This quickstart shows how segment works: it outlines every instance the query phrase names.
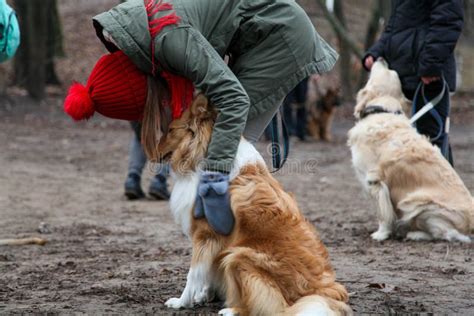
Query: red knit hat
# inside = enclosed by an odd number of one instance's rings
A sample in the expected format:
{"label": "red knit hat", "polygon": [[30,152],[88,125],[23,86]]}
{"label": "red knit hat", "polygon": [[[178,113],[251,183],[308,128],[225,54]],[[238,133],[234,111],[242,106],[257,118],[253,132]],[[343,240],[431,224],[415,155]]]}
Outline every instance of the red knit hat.
{"label": "red knit hat", "polygon": [[141,72],[123,52],[119,51],[101,57],[94,67],[85,87],[81,84],[75,82],[70,88],[64,103],[64,109],[74,120],[78,121],[92,117],[95,111],[107,117],[112,118],[132,121],[141,120],[147,96],[147,78],[145,73]]}

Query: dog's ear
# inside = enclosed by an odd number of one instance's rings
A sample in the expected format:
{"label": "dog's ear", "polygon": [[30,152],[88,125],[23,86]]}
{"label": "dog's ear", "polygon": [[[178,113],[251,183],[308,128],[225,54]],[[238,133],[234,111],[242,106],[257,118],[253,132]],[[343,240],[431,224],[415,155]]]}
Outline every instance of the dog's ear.
{"label": "dog's ear", "polygon": [[198,94],[194,99],[192,104],[191,105],[191,113],[194,115],[199,115],[199,113],[201,113],[207,110],[208,103],[207,99],[204,95],[200,94]]}
{"label": "dog's ear", "polygon": [[208,98],[201,94],[199,94],[193,101],[190,111],[193,119],[198,122],[205,121],[211,119],[215,117],[215,112],[213,108],[210,104]]}
{"label": "dog's ear", "polygon": [[332,91],[334,91],[333,93],[334,97],[333,101],[335,106],[340,106],[342,102],[341,101],[340,92],[341,94],[341,88],[342,87],[338,86]]}
{"label": "dog's ear", "polygon": [[208,105],[208,101],[206,97],[204,95],[200,94],[196,96],[192,103],[190,111],[191,111],[192,116],[198,116],[202,113],[206,111],[207,111]]}
{"label": "dog's ear", "polygon": [[201,94],[195,98],[193,104],[192,113],[191,113],[193,121],[198,125],[210,123],[213,124],[215,120],[217,113],[214,108],[210,103],[207,97]]}
{"label": "dog's ear", "polygon": [[360,114],[365,107],[368,101],[373,98],[373,95],[368,89],[364,88],[358,92],[357,97],[357,103],[354,109],[354,113],[353,113],[356,119],[360,119]]}
{"label": "dog's ear", "polygon": [[411,114],[412,101],[411,101],[404,96],[402,96],[400,100],[400,105],[401,103],[402,110],[405,115],[409,117]]}

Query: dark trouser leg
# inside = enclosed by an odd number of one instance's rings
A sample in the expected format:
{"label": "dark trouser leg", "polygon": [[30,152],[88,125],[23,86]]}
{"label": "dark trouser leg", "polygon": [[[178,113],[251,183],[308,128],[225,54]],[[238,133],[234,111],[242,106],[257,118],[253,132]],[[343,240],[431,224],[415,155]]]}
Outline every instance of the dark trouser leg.
{"label": "dark trouser leg", "polygon": [[280,108],[280,106],[283,102],[283,101],[275,103],[274,107],[273,107],[262,113],[256,117],[251,118],[253,119],[248,119],[244,130],[243,135],[250,143],[255,144],[263,133],[265,132],[267,139],[270,140],[272,135],[270,123],[272,119]]}
{"label": "dark trouser leg", "polygon": [[[431,139],[435,138],[438,134],[441,128],[436,121],[433,116],[428,113],[420,118],[416,123],[416,126],[419,133],[427,136]],[[440,101],[435,107],[444,122],[446,122],[446,119],[449,113],[449,93],[445,93],[444,97]],[[437,96],[441,92],[442,88],[442,81],[435,81],[425,87],[425,95],[428,100],[430,100]],[[417,105],[416,111],[420,110],[424,104],[424,102],[420,96],[416,101]],[[447,158],[451,165],[453,165],[453,161],[451,149],[450,145],[448,145],[448,151]],[[441,148],[443,143],[443,137],[440,138],[431,142],[440,148]],[[414,91],[405,91],[405,94],[409,99],[413,99]]]}
{"label": "dark trouser leg", "polygon": [[300,140],[305,140],[306,134],[306,128],[307,128],[306,124],[307,120],[306,113],[306,108],[304,103],[300,104],[297,104],[296,119],[296,125],[295,129],[296,135]]}
{"label": "dark trouser leg", "polygon": [[285,99],[283,103],[283,117],[288,130],[290,135],[295,135],[296,133],[297,126],[295,126],[293,116],[293,108],[291,102]]}

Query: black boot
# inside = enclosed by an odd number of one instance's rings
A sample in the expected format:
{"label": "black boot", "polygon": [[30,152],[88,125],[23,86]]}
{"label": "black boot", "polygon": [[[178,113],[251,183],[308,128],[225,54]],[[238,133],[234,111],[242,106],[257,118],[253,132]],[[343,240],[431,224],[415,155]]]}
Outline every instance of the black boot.
{"label": "black boot", "polygon": [[145,195],[141,187],[141,179],[140,175],[134,173],[130,173],[132,174],[129,174],[125,182],[125,193],[126,197],[130,200],[134,200],[143,198]]}

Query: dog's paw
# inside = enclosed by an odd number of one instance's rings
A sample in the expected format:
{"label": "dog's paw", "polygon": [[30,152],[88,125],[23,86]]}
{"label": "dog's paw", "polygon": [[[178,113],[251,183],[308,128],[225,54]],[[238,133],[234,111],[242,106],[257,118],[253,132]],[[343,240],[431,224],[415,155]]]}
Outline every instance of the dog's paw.
{"label": "dog's paw", "polygon": [[406,238],[407,240],[418,241],[429,241],[433,239],[431,235],[425,232],[421,231],[412,231],[407,233]]}
{"label": "dog's paw", "polygon": [[211,302],[214,298],[214,291],[208,287],[206,286],[207,287],[203,287],[202,290],[196,293],[195,294],[193,298],[195,303],[199,304],[204,303]]}
{"label": "dog's paw", "polygon": [[394,227],[394,237],[399,240],[402,239],[406,238],[410,228],[409,222],[401,220],[397,220],[395,223]]}
{"label": "dog's paw", "polygon": [[456,230],[451,230],[447,232],[445,236],[445,239],[451,242],[452,241],[459,241],[465,243],[470,243],[471,241],[470,237],[462,234]]}
{"label": "dog's paw", "polygon": [[238,310],[237,310],[233,308],[223,308],[225,309],[221,309],[218,313],[218,315],[229,316],[238,316],[239,314]]}
{"label": "dog's paw", "polygon": [[389,231],[385,231],[377,230],[377,231],[371,234],[372,239],[376,240],[377,241],[382,241],[388,239],[389,235],[390,237],[390,233]]}
{"label": "dog's paw", "polygon": [[461,235],[456,238],[458,241],[466,243],[471,243],[471,238],[467,236],[461,234]]}
{"label": "dog's paw", "polygon": [[192,306],[191,304],[186,304],[179,298],[170,298],[165,302],[165,306],[169,308],[177,309],[189,307],[193,307]]}

